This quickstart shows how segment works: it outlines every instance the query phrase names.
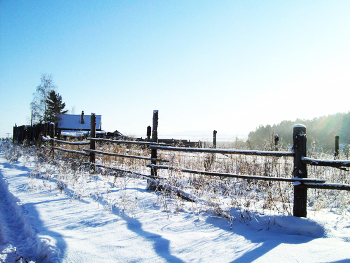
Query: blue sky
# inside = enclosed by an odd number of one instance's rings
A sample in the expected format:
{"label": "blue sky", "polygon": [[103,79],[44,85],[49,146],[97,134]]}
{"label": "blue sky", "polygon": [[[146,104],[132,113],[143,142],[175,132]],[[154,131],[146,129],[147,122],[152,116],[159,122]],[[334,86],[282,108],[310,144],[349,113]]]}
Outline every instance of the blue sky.
{"label": "blue sky", "polygon": [[246,135],[260,125],[273,124],[285,120],[306,119],[350,110],[349,98],[350,74],[350,1],[160,1],[50,1],[33,1],[0,0],[0,138],[12,132],[12,125],[30,124],[30,104],[42,73],[51,74],[68,109],[78,114],[83,110],[88,114],[93,112],[102,116],[102,128],[109,131],[120,130],[123,134],[145,136],[147,126],[152,124],[152,110],[159,110],[159,137],[179,132],[185,135],[195,131],[210,134],[215,129],[226,136]]}

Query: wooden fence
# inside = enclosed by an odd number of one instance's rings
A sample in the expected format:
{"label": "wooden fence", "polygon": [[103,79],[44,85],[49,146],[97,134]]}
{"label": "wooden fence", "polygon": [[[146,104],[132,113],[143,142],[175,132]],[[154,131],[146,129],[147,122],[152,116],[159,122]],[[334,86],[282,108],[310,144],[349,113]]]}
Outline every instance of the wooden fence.
{"label": "wooden fence", "polygon": [[37,141],[42,137],[40,136],[45,136],[50,135],[52,138],[55,131],[55,125],[52,123],[39,123],[41,124],[30,125],[14,126],[13,129],[13,142],[22,143],[25,141],[28,143],[32,143]]}
{"label": "wooden fence", "polygon": [[[308,178],[307,165],[335,167],[341,169],[347,169],[350,165],[350,161],[340,160],[319,160],[306,157],[307,150],[306,145],[307,140],[306,133],[306,127],[303,125],[295,125],[293,129],[293,152],[273,151],[235,150],[208,148],[197,148],[175,147],[158,143],[158,111],[153,111],[153,117],[152,138],[147,142],[115,140],[96,138],[95,124],[96,120],[95,114],[92,114],[91,121],[91,137],[88,138],[89,142],[73,142],[63,141],[52,138],[44,138],[44,140],[51,143],[53,155],[55,150],[70,152],[83,155],[90,157],[90,161],[84,163],[90,165],[92,172],[94,172],[95,167],[100,167],[114,170],[125,173],[134,173],[150,180],[150,189],[154,189],[158,186],[160,178],[157,171],[162,169],[173,170],[175,169],[185,173],[206,175],[207,176],[217,176],[225,178],[229,177],[234,178],[273,181],[281,181],[294,183],[294,194],[293,215],[297,217],[307,217],[307,188],[343,190],[350,191],[350,185],[326,183],[326,180],[313,178]],[[213,154],[269,156],[280,157],[293,157],[293,177],[289,178],[251,175],[243,175],[203,171],[172,167],[164,164],[170,161],[158,158],[158,151],[178,151],[192,153],[209,153]],[[149,175],[134,172],[122,169],[96,164],[96,154],[118,157],[140,159],[150,161],[147,167],[151,170]],[[104,143],[127,144],[131,144],[142,145],[149,148],[151,151],[150,157],[120,154],[100,151],[96,150],[96,142]],[[90,145],[89,149],[83,149],[83,151],[78,151],[70,150],[59,147],[55,147],[55,143],[60,144],[83,145]],[[214,131],[213,138],[216,139],[216,132]]]}

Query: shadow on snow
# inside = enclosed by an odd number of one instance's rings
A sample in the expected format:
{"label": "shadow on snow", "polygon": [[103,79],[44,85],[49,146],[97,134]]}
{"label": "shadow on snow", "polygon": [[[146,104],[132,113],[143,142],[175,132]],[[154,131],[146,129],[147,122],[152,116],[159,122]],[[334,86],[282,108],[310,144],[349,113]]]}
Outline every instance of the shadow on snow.
{"label": "shadow on snow", "polygon": [[[317,238],[324,236],[324,231],[323,227],[313,221],[307,219],[290,216],[280,216],[276,215],[272,216],[260,216],[258,215],[247,224],[238,220],[232,222],[232,229],[228,230],[230,224],[224,225],[222,221],[227,219],[208,217],[206,222],[218,228],[232,232],[232,236],[236,234],[241,236],[252,243],[257,244],[255,248],[247,252],[232,262],[251,262],[258,259],[280,245],[281,244],[302,244],[307,243]],[[232,209],[231,214],[236,214],[235,218],[239,218],[236,210]]]}
{"label": "shadow on snow", "polygon": [[[42,235],[46,235],[51,237],[56,240],[57,245],[59,252],[56,250],[58,249],[51,246],[42,238],[38,238],[39,246],[41,249],[38,253],[46,253],[46,255],[37,255],[38,258],[40,258],[41,262],[62,262],[66,249],[66,243],[63,236],[57,232],[51,231],[45,228],[43,223],[40,218],[40,216],[35,206],[41,203],[23,203],[20,209],[25,211],[23,214],[30,220],[27,220],[30,227],[34,229],[36,234],[38,232]],[[28,177],[28,175],[31,171],[31,169],[17,164],[16,163],[12,165],[6,162],[4,163],[0,163],[0,165],[3,165],[4,169],[15,169],[26,173],[18,173],[16,176],[24,177],[22,176]],[[18,199],[9,191],[8,192],[14,199]],[[0,170],[1,180],[4,178],[2,173]],[[49,199],[48,201],[45,202],[51,202]]]}

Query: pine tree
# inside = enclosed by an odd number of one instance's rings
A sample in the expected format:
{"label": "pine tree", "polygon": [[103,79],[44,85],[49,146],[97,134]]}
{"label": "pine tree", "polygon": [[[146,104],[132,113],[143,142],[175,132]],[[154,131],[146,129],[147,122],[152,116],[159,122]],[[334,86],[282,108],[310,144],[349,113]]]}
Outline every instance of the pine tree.
{"label": "pine tree", "polygon": [[65,114],[69,111],[63,109],[65,108],[65,103],[62,103],[62,96],[57,93],[53,90],[51,90],[47,99],[46,100],[46,104],[47,106],[46,111],[47,121],[52,122],[56,122],[57,120],[57,116],[60,114]]}

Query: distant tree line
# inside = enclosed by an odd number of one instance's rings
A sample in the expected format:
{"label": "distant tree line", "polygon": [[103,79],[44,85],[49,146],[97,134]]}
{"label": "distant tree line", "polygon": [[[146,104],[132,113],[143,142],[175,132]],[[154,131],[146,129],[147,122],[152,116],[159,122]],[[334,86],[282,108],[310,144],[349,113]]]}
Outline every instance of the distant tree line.
{"label": "distant tree line", "polygon": [[279,124],[262,126],[261,124],[255,131],[250,132],[248,136],[247,144],[252,147],[253,146],[267,150],[272,149],[274,145],[274,137],[276,133],[279,137],[279,147],[287,147],[292,145],[292,132],[294,124],[304,124],[307,128],[308,149],[310,147],[317,148],[317,150],[322,150],[326,152],[332,152],[334,149],[334,141],[337,134],[340,138],[340,143],[342,147],[349,145],[350,141],[350,112],[347,113],[337,113],[337,114],[319,117],[311,120],[306,120],[298,119],[294,121],[283,121]]}

